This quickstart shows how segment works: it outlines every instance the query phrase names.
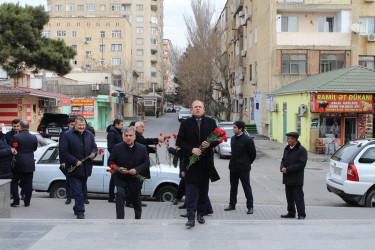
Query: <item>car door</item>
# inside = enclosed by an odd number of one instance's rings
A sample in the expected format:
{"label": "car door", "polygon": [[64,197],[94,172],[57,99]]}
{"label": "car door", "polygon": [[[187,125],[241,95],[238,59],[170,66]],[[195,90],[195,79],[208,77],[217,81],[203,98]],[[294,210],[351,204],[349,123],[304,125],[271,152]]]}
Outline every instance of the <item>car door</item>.
{"label": "car door", "polygon": [[357,169],[359,180],[361,182],[367,183],[372,186],[375,182],[375,145],[368,145],[370,146],[364,148],[359,155],[355,158],[354,163]]}
{"label": "car door", "polygon": [[109,172],[110,168],[108,167],[108,163],[109,151],[107,150],[105,150],[104,165],[104,186],[103,184],[104,191],[102,192],[107,193],[109,192],[109,185],[111,177],[112,174]]}
{"label": "car door", "polygon": [[[98,149],[103,149],[105,153],[99,154],[99,152],[93,160],[93,167],[91,176],[88,179],[87,184],[87,188],[88,192],[101,193],[103,193],[105,189],[104,188],[104,179],[106,172],[107,166],[104,165],[105,162],[106,150],[107,149],[98,147]],[[108,192],[108,189],[105,191]]]}

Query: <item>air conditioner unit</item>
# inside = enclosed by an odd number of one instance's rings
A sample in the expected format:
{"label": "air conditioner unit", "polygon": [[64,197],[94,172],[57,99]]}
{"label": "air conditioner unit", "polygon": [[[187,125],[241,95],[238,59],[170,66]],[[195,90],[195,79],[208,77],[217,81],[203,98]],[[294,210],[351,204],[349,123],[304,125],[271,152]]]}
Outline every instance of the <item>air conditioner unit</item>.
{"label": "air conditioner unit", "polygon": [[277,104],[275,102],[271,102],[270,105],[270,110],[268,111],[273,112],[277,112]]}
{"label": "air conditioner unit", "polygon": [[241,73],[239,77],[240,80],[244,80],[244,74]]}
{"label": "air conditioner unit", "polygon": [[248,52],[246,50],[242,50],[241,53],[242,58],[243,57],[246,56],[246,52]]}
{"label": "air conditioner unit", "polygon": [[85,40],[85,44],[89,44],[90,42],[91,41]]}
{"label": "air conditioner unit", "polygon": [[243,17],[244,15],[243,11],[240,11],[239,13],[239,17]]}
{"label": "air conditioner unit", "polygon": [[92,85],[92,90],[99,90],[99,86],[101,85],[94,84],[96,85]]}
{"label": "air conditioner unit", "polygon": [[307,113],[307,106],[303,104],[299,106],[298,109],[298,116],[303,117],[305,117]]}
{"label": "air conditioner unit", "polygon": [[257,84],[257,80],[255,79],[254,78],[251,82],[252,85],[256,85]]}
{"label": "air conditioner unit", "polygon": [[375,41],[375,34],[368,34],[368,41]]}

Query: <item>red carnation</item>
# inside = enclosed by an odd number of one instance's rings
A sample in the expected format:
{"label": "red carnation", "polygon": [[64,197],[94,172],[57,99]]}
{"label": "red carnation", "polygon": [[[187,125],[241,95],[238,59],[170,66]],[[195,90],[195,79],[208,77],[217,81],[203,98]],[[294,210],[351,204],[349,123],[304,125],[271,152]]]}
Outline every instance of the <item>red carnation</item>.
{"label": "red carnation", "polygon": [[113,174],[113,170],[111,169],[108,171],[112,174]]}
{"label": "red carnation", "polygon": [[159,144],[159,147],[161,147],[161,144]]}
{"label": "red carnation", "polygon": [[224,142],[223,141],[223,137],[220,138],[220,143]]}
{"label": "red carnation", "polygon": [[223,137],[225,142],[227,142],[228,138],[225,134],[224,137]]}
{"label": "red carnation", "polygon": [[161,136],[164,134],[160,133],[160,137]]}
{"label": "red carnation", "polygon": [[166,141],[169,143],[169,140]]}
{"label": "red carnation", "polygon": [[173,134],[174,139],[178,138],[177,137],[177,135],[175,134]]}
{"label": "red carnation", "polygon": [[215,131],[214,132],[219,134],[220,133],[220,129],[219,128],[215,128]]}
{"label": "red carnation", "polygon": [[104,150],[103,149],[99,149],[99,154],[105,153],[104,152]]}
{"label": "red carnation", "polygon": [[11,145],[15,148],[18,147],[18,143],[16,142],[15,142]]}
{"label": "red carnation", "polygon": [[115,169],[116,167],[116,165],[115,164],[111,164],[110,166],[111,170]]}

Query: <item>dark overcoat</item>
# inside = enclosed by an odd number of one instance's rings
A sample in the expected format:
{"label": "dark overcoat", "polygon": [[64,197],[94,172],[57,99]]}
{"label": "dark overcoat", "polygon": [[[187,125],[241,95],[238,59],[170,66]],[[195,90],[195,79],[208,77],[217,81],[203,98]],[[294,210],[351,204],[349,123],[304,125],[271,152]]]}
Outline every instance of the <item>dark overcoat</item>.
{"label": "dark overcoat", "polygon": [[37,136],[30,134],[28,130],[22,130],[19,134],[15,134],[12,141],[12,146],[14,142],[15,143],[18,143],[16,159],[15,170],[22,173],[27,172],[34,172],[35,170],[34,151],[36,151],[38,146]]}
{"label": "dark overcoat", "polygon": [[107,135],[107,147],[109,152],[111,153],[115,145],[124,141],[123,138],[121,130],[116,128],[112,125],[109,125],[106,130],[108,134]]}
{"label": "dark overcoat", "polygon": [[287,185],[298,186],[302,186],[304,182],[304,171],[308,158],[306,149],[301,145],[299,140],[296,145],[291,149],[289,145],[285,147],[283,156],[280,167],[280,171],[284,166],[288,172],[285,175],[283,172],[283,184]]}
{"label": "dark overcoat", "polygon": [[11,147],[6,143],[5,138],[4,140],[0,140],[0,179],[10,179],[12,178],[11,161],[12,156]]}
{"label": "dark overcoat", "polygon": [[231,154],[232,156],[230,160],[229,167],[230,171],[235,172],[249,172],[251,169],[251,165],[256,157],[256,150],[255,145],[253,139],[244,133],[239,136],[235,135],[231,137]]}

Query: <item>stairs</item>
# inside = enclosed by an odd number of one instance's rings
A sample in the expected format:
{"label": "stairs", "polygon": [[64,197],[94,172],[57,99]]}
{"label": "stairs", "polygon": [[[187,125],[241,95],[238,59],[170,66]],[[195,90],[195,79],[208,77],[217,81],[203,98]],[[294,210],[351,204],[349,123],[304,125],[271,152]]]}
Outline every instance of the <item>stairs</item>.
{"label": "stairs", "polygon": [[256,124],[246,124],[245,127],[246,131],[250,134],[258,134]]}

